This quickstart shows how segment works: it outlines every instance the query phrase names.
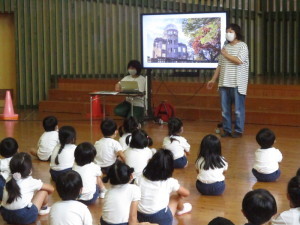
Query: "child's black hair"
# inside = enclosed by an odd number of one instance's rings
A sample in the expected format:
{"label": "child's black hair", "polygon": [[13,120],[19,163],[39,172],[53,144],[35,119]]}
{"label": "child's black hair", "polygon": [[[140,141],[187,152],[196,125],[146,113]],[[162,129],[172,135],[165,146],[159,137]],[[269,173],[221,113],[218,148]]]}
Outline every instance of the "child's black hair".
{"label": "child's black hair", "polygon": [[76,133],[75,129],[71,126],[64,126],[60,128],[58,133],[59,135],[60,147],[57,155],[55,159],[55,164],[57,164],[58,166],[59,162],[58,157],[61,152],[67,143],[68,144],[74,144],[76,140]]}
{"label": "child's black hair", "polygon": [[272,194],[268,191],[264,189],[257,189],[247,193],[244,197],[243,201],[242,202],[242,209],[245,216],[251,224],[260,225],[265,223],[269,221],[272,217],[274,215],[277,213],[277,206],[276,201]]}
{"label": "child's black hair", "polygon": [[134,67],[137,71],[137,75],[140,75],[142,70],[142,66],[140,62],[137,60],[133,60],[129,61],[129,62],[127,66],[127,69],[129,69],[129,67]]}
{"label": "child's black hair", "polygon": [[104,137],[108,137],[113,135],[117,129],[117,125],[115,121],[111,119],[107,119],[109,118],[105,119],[101,122],[100,128],[102,133]]}
{"label": "child's black hair", "polygon": [[74,154],[75,160],[75,161],[78,166],[83,166],[92,162],[93,162],[96,155],[96,151],[95,146],[88,142],[84,142],[80,144],[76,147]]}
{"label": "child's black hair", "polygon": [[211,220],[208,224],[209,225],[234,225],[234,223],[230,220],[223,217],[215,217],[215,218]]}
{"label": "child's black hair", "polygon": [[159,149],[153,156],[149,161],[147,165],[144,169],[143,171],[143,175],[148,179],[152,181],[159,181],[166,180],[172,176],[174,169],[174,164],[173,155],[171,151],[166,149]]}
{"label": "child's black hair", "polygon": [[57,124],[58,126],[58,121],[56,117],[52,116],[48,116],[44,118],[43,121],[43,127],[46,132],[53,131],[55,131]]}
{"label": "child's black hair", "polygon": [[131,174],[134,172],[134,168],[129,167],[128,165],[118,160],[109,168],[108,175],[103,178],[103,182],[106,183],[110,180],[110,184],[114,185],[125,184],[129,183],[129,182],[131,178]]}
{"label": "child's black hair", "polygon": [[143,149],[143,148],[152,146],[153,144],[152,138],[149,137],[147,133],[143,130],[136,130],[132,133],[133,134],[126,137],[126,144],[130,146],[132,148]]}
{"label": "child's black hair", "polygon": [[57,179],[56,182],[56,188],[59,195],[61,199],[65,201],[70,200],[76,200],[78,197],[83,186],[82,178],[78,172],[71,170],[70,170],[65,173],[60,174]]}
{"label": "child's black hair", "polygon": [[300,176],[300,168],[298,168],[296,175],[296,176]]}
{"label": "child's black hair", "polygon": [[174,136],[178,136],[179,132],[180,133],[183,126],[183,125],[182,121],[179,118],[173,117],[169,119],[168,124],[168,134],[169,136],[173,135]]}
{"label": "child's black hair", "polygon": [[289,197],[290,200],[294,208],[299,207],[300,207],[300,176],[295,176],[289,181],[288,185],[287,190]]}
{"label": "child's black hair", "polygon": [[3,139],[0,144],[0,155],[6,158],[12,157],[15,153],[17,153],[19,147],[17,142],[14,138],[8,137]]}
{"label": "child's black hair", "polygon": [[261,146],[261,149],[265,149],[270,148],[272,147],[275,141],[276,137],[273,131],[267,128],[263,128],[257,133],[256,138],[257,143]]}
{"label": "child's black hair", "polygon": [[118,132],[119,130],[119,136],[122,137],[123,135],[123,134],[127,133],[131,133],[139,128],[139,124],[137,120],[132,116],[129,117],[124,119],[123,124],[123,125],[119,127]]}
{"label": "child's black hair", "polygon": [[16,200],[18,198],[22,198],[21,194],[20,189],[17,183],[17,179],[25,178],[29,176],[32,170],[32,163],[31,158],[29,154],[24,152],[20,152],[15,154],[10,161],[10,162],[9,166],[11,171],[12,177],[6,184],[6,189],[8,193],[7,205],[8,204],[9,204]]}
{"label": "child's black hair", "polygon": [[196,164],[201,157],[205,160],[201,163],[200,167],[201,167],[205,170],[217,168],[221,168],[225,166],[224,158],[222,157],[221,148],[221,144],[220,140],[214,135],[210,134],[204,137],[201,142],[198,156],[196,162]]}

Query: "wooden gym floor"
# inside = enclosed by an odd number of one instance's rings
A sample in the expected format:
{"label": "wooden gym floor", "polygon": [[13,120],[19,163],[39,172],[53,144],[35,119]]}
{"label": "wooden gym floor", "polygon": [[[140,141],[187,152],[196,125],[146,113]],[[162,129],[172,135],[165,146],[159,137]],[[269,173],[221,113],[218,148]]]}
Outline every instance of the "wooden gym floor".
{"label": "wooden gym floor", "polygon": [[[244,136],[238,139],[226,138],[221,139],[222,147],[222,152],[229,164],[229,168],[226,174],[226,189],[223,195],[214,197],[200,195],[195,188],[196,174],[194,163],[196,159],[200,142],[204,136],[210,133],[215,133],[217,122],[212,122],[190,121],[184,120],[184,135],[191,144],[191,154],[188,159],[189,163],[187,168],[175,171],[173,176],[179,180],[180,184],[189,189],[192,194],[185,200],[193,205],[193,209],[191,213],[179,217],[175,217],[174,224],[187,225],[205,225],[213,218],[219,216],[225,217],[231,220],[236,224],[244,224],[246,221],[241,212],[241,202],[245,193],[253,189],[262,188],[268,189],[275,196],[278,207],[278,212],[289,209],[289,204],[286,197],[286,187],[290,178],[294,176],[297,170],[300,165],[299,161],[300,147],[300,127],[276,126],[269,126],[253,124],[246,124]],[[257,182],[251,171],[254,158],[254,152],[258,147],[255,138],[257,131],[263,127],[267,127],[273,130],[277,137],[275,147],[281,150],[283,156],[283,160],[280,166],[282,174],[279,180],[273,183],[263,183]],[[43,132],[42,123],[42,118],[50,114],[41,113],[37,111],[25,110],[20,112],[20,120],[15,122],[7,121],[0,121],[0,131],[1,139],[8,136],[13,136],[19,142],[19,151],[23,151],[28,152],[36,147],[37,142],[40,136]],[[94,121],[92,128],[88,119],[84,120],[73,114],[56,114],[59,121],[59,126],[68,125],[74,126],[77,132],[77,144],[86,141],[94,142],[102,137],[99,128],[100,121]],[[156,124],[152,122],[147,122],[143,127],[153,139],[155,148],[160,148],[163,138],[167,134],[167,126]],[[53,183],[50,178],[49,169],[49,163],[45,162],[40,162],[36,159],[33,159],[34,166],[33,177],[41,179],[46,183]],[[94,219],[94,224],[99,224],[103,200],[99,199],[95,205],[89,207]],[[35,224],[48,224],[48,216],[40,216]],[[50,205],[59,200],[57,193],[55,192],[50,198]],[[123,120],[116,120],[120,126]],[[1,217],[0,224],[6,224]]]}

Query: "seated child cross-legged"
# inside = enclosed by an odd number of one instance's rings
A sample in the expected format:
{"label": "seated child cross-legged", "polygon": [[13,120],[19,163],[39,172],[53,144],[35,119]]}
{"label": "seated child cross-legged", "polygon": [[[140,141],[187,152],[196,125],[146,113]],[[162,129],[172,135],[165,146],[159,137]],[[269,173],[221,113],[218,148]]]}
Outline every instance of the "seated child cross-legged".
{"label": "seated child cross-legged", "polygon": [[80,174],[83,183],[83,187],[80,196],[78,200],[87,205],[93,204],[99,196],[104,199],[105,192],[106,190],[104,186],[101,178],[102,174],[100,166],[97,165],[93,162],[96,154],[96,149],[91,143],[87,142],[83,142],[76,147],[74,155],[75,155],[75,163],[72,169]]}
{"label": "seated child cross-legged", "polygon": [[0,155],[5,158],[1,159],[0,160],[0,200],[2,200],[4,187],[5,187],[6,181],[9,177],[11,173],[10,171],[9,164],[14,154],[16,154],[18,150],[18,144],[16,140],[13,138],[9,137],[3,139],[0,144]]}
{"label": "seated child cross-legged", "polygon": [[58,122],[56,117],[52,116],[48,116],[44,118],[43,123],[44,132],[41,136],[38,142],[37,149],[38,147],[37,151],[31,151],[30,153],[35,156],[37,156],[39,160],[44,161],[50,161],[50,158],[53,151],[55,147],[59,144],[58,129]]}
{"label": "seated child cross-legged", "polygon": [[74,152],[76,147],[75,143],[76,139],[76,133],[75,129],[71,126],[64,126],[59,129],[59,138],[60,144],[55,147],[51,156],[50,165],[50,173],[53,180],[56,181],[57,177],[62,173],[64,173],[67,171],[71,170],[73,166],[75,158],[74,157]]}
{"label": "seated child cross-legged", "polygon": [[187,158],[186,155],[189,155],[190,149],[190,145],[185,138],[180,135],[183,133],[183,125],[182,121],[178,118],[173,117],[169,119],[168,124],[168,136],[164,138],[162,146],[162,148],[170,150],[173,154],[174,164],[174,168],[185,168],[188,164]]}
{"label": "seated child cross-legged", "polygon": [[289,181],[287,189],[287,197],[290,203],[290,209],[283,212],[276,218],[272,221],[272,225],[299,225],[300,223],[300,176],[295,176]]}
{"label": "seated child cross-legged", "polygon": [[257,178],[258,181],[263,182],[271,182],[275,181],[279,178],[281,173],[279,168],[279,164],[282,160],[282,156],[281,152],[277,149],[273,147],[273,145],[275,141],[275,134],[270,129],[266,128],[260,130],[256,136],[257,143],[259,144],[261,148],[256,150],[255,155],[255,162],[252,171],[253,175]]}
{"label": "seated child cross-legged", "polygon": [[122,147],[118,141],[114,140],[116,136],[117,132],[117,124],[111,119],[106,119],[101,122],[100,128],[102,133],[104,137],[97,141],[96,142],[94,146],[95,146],[97,153],[95,159],[95,163],[101,167],[102,172],[104,175],[108,173],[109,168],[114,164],[118,157],[121,161],[125,162],[125,158]]}
{"label": "seated child cross-legged", "polygon": [[49,184],[45,184],[40,180],[35,179],[31,177],[32,169],[32,163],[30,155],[26,153],[22,152],[14,155],[10,162],[10,168],[12,175],[11,179],[7,182],[4,190],[3,197],[1,212],[2,217],[7,223],[18,224],[29,224],[35,222],[39,214],[40,215],[45,215],[49,213],[50,209],[48,205],[48,195],[52,193],[55,189]]}
{"label": "seated child cross-legged", "polygon": [[119,127],[119,130],[118,128],[120,139],[119,137],[119,142],[124,150],[126,150],[129,146],[126,142],[127,137],[131,135],[134,131],[139,129],[140,127],[140,125],[134,117],[131,116],[125,119],[124,120],[123,125]]}
{"label": "seated child cross-legged", "polygon": [[225,177],[223,173],[228,169],[228,164],[224,158],[221,153],[221,143],[219,139],[214,135],[210,134],[205,136],[202,140],[197,160],[196,161],[196,170],[198,174],[197,176],[196,187],[199,192],[204,195],[220,195],[224,192],[225,188]]}
{"label": "seated child cross-legged", "polygon": [[[190,194],[188,190],[180,185],[177,179],[171,178],[174,170],[173,161],[173,155],[171,151],[164,149],[159,149],[153,156],[148,163],[143,172],[143,176],[135,180],[136,184],[141,188],[141,199],[138,205],[138,222],[145,222],[156,223],[162,225],[172,225],[174,215],[181,215],[190,212],[193,206],[189,203],[183,203],[182,199]],[[171,192],[177,192],[173,195],[170,197]]]}
{"label": "seated child cross-legged", "polygon": [[126,150],[124,152],[125,157],[125,161],[127,165],[134,168],[133,177],[134,179],[141,176],[143,171],[146,166],[148,162],[152,157],[154,153],[155,150],[151,150],[148,146],[152,145],[152,139],[148,136],[146,132],[142,130],[137,130],[133,132],[131,136],[128,136],[128,140],[130,137],[131,139],[129,146],[131,146]]}
{"label": "seated child cross-legged", "polygon": [[59,175],[56,182],[56,188],[59,196],[62,200],[57,202],[52,205],[49,217],[50,219],[50,225],[66,224],[89,225],[93,225],[92,216],[87,206],[76,199],[80,194],[81,190],[83,186],[81,176],[75,171],[71,170]]}
{"label": "seated child cross-legged", "polygon": [[122,162],[117,160],[110,168],[106,177],[102,178],[105,183],[110,181],[111,187],[106,193],[103,204],[102,215],[100,221],[101,225],[118,225],[133,224],[137,224],[137,208],[138,202],[141,197],[141,193],[139,188],[135,185],[130,183],[132,179],[132,174],[134,169]]}
{"label": "seated child cross-legged", "polygon": [[242,203],[242,211],[244,215],[247,219],[248,221],[249,222],[244,225],[261,225],[266,223],[270,221],[273,216],[277,213],[277,205],[274,196],[268,191],[264,189],[257,189],[247,193],[244,197]]}

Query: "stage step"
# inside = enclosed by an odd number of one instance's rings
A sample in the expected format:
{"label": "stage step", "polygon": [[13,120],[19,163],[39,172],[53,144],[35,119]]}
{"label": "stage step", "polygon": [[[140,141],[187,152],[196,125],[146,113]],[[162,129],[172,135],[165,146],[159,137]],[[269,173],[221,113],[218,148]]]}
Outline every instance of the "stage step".
{"label": "stage step", "polygon": [[[300,126],[300,96],[300,90],[299,86],[293,85],[256,85],[250,84],[248,90],[248,94],[246,98],[246,123],[285,125]],[[157,106],[161,101],[165,100],[174,106],[176,115],[183,119],[196,120],[221,121],[220,102],[216,86],[213,90],[207,90],[204,83],[184,82],[170,82],[152,81],[152,106]],[[77,79],[59,79],[58,84],[58,88],[49,90],[49,96],[48,100],[40,102],[39,110],[46,112],[54,112],[77,113],[85,117],[89,112],[90,107],[89,102],[89,93],[93,91],[102,91],[100,90],[112,91],[117,80]],[[105,96],[106,116],[113,116],[113,108],[119,103],[124,100],[123,96]]]}

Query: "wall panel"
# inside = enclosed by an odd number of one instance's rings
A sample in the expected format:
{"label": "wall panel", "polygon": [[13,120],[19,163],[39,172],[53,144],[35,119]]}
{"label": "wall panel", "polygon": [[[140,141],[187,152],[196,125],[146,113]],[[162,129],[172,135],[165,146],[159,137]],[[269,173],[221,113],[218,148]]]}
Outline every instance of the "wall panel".
{"label": "wall panel", "polygon": [[[250,71],[252,75],[261,74],[268,76],[299,76],[299,57],[300,1],[292,0],[180,0],[44,0],[0,0],[0,13],[8,13],[13,12],[15,17],[17,87],[19,91],[18,102],[20,106],[36,106],[40,100],[47,98],[48,90],[53,82],[53,75],[69,77],[120,77],[126,70],[127,61],[135,58],[140,59],[141,55],[140,24],[140,13],[174,12],[229,11],[229,21],[238,23],[243,27],[245,38],[250,50]],[[153,70],[153,75],[165,79],[189,80],[189,78],[174,78],[170,76],[175,70]],[[199,70],[199,76],[210,77],[213,70]]]}

